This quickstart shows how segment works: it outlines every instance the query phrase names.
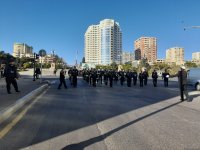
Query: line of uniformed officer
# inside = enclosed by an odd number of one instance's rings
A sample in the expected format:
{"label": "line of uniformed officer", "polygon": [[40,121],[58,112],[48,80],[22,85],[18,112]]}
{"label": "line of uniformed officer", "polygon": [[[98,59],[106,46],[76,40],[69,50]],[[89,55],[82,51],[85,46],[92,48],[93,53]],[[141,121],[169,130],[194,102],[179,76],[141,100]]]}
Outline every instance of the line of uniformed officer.
{"label": "line of uniformed officer", "polygon": [[[125,81],[127,81],[127,86],[130,87],[131,87],[133,81],[133,85],[136,86],[137,82],[138,75],[136,71],[132,71],[128,70],[129,71],[124,71],[104,70],[100,69],[102,70],[90,69],[92,70],[83,70],[83,78],[89,85],[93,85],[95,87],[97,83],[102,84],[104,80],[104,84],[107,85],[108,85],[108,82],[111,88],[113,85],[113,80],[117,83],[119,79],[120,81],[121,86],[123,86]],[[140,86],[147,85],[148,75],[147,71],[144,71],[139,74],[140,84]]]}

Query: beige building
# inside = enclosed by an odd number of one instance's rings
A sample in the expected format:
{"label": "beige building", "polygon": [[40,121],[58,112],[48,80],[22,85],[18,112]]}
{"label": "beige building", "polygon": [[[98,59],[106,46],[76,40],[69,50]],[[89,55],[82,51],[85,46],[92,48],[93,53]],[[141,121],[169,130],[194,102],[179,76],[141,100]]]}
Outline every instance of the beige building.
{"label": "beige building", "polygon": [[22,58],[23,57],[33,57],[33,47],[31,46],[26,45],[28,44],[22,43],[14,43],[13,50],[13,56],[16,57]]}
{"label": "beige building", "polygon": [[170,64],[174,64],[173,63],[177,65],[183,65],[184,63],[184,48],[178,47],[172,47],[174,48],[170,48],[166,50],[166,62]]}
{"label": "beige building", "polygon": [[122,52],[122,64],[125,64],[126,62],[130,62],[134,61],[134,54],[129,52]]}
{"label": "beige building", "polygon": [[121,61],[122,47],[122,33],[120,28],[119,23],[111,19],[105,19],[99,22],[101,23],[97,25],[93,25],[89,26],[85,34],[84,52],[85,58],[85,62],[87,63],[100,64],[105,65],[110,64],[113,62],[120,63]]}
{"label": "beige building", "polygon": [[140,60],[144,58],[147,58],[148,62],[151,62],[152,63],[156,61],[157,57],[157,39],[154,37],[141,37],[135,41],[134,44],[135,54],[135,58],[136,60]]}
{"label": "beige building", "polygon": [[93,25],[89,26],[85,34],[85,44],[84,42],[85,48],[84,48],[85,50],[85,62],[87,63],[100,64],[101,59],[100,42],[99,25]]}
{"label": "beige building", "polygon": [[199,65],[200,63],[200,52],[194,52],[196,53],[192,53],[192,62],[193,62]]}
{"label": "beige building", "polygon": [[47,55],[43,57],[40,56],[39,59],[39,63],[45,63],[49,64],[54,63],[54,57],[50,54]]}

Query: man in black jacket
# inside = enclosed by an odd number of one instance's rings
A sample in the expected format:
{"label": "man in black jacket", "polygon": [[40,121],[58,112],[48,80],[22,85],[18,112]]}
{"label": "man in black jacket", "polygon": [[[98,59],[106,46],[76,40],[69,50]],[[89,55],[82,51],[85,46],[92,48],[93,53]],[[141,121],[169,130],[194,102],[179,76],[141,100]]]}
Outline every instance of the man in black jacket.
{"label": "man in black jacket", "polygon": [[135,87],[137,83],[137,78],[138,76],[136,70],[134,70],[133,73],[133,83]]}
{"label": "man in black jacket", "polygon": [[155,88],[156,86],[157,88],[157,81],[158,75],[155,69],[152,73],[153,84]]}
{"label": "man in black jacket", "polygon": [[58,87],[58,89],[61,89],[62,84],[64,84],[64,86],[67,90],[67,86],[65,80],[65,73],[63,67],[60,72],[60,83]]}
{"label": "man in black jacket", "polygon": [[77,71],[76,67],[75,65],[72,71],[72,78],[73,86],[76,87],[77,87],[77,82],[78,70]]}
{"label": "man in black jacket", "polygon": [[179,70],[177,74],[169,76],[172,77],[178,77],[179,86],[180,90],[181,101],[184,101],[184,95],[186,96],[186,100],[188,101],[192,101],[192,100],[189,95],[187,89],[187,72],[185,66],[181,66],[181,70],[180,71]]}
{"label": "man in black jacket", "polygon": [[162,77],[164,80],[164,86],[167,87],[168,87],[168,83],[170,74],[168,73],[167,68],[163,74],[162,73]]}
{"label": "man in black jacket", "polygon": [[146,69],[144,69],[143,73],[144,85],[147,86],[148,77],[149,77],[148,73]]}
{"label": "man in black jacket", "polygon": [[12,84],[16,92],[20,92],[18,89],[18,87],[16,79],[20,78],[19,77],[16,66],[15,67],[14,62],[15,64],[14,59],[11,59],[9,63],[5,68],[4,72],[4,76],[6,81],[7,93],[10,94],[11,94],[11,90],[10,92],[11,88],[10,85]]}

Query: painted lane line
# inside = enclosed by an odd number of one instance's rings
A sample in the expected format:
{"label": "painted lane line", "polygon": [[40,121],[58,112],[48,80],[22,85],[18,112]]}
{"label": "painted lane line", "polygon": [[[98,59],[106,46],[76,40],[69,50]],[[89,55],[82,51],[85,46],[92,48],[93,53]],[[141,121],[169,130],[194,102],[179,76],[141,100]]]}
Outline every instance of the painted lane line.
{"label": "painted lane line", "polygon": [[11,122],[0,131],[0,139],[2,139],[8,132],[12,130],[13,126],[14,128],[15,126],[24,116],[31,107],[45,94],[49,88],[47,89],[41,94],[36,98],[35,98],[33,102],[29,105],[15,117]]}

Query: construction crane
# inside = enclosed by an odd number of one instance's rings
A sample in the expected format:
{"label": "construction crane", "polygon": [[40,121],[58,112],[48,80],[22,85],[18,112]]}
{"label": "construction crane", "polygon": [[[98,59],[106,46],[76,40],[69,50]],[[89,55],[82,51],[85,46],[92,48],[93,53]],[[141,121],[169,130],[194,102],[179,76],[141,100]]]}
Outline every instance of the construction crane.
{"label": "construction crane", "polygon": [[192,26],[190,27],[184,27],[184,31],[187,29],[196,28],[200,28],[200,26]]}

